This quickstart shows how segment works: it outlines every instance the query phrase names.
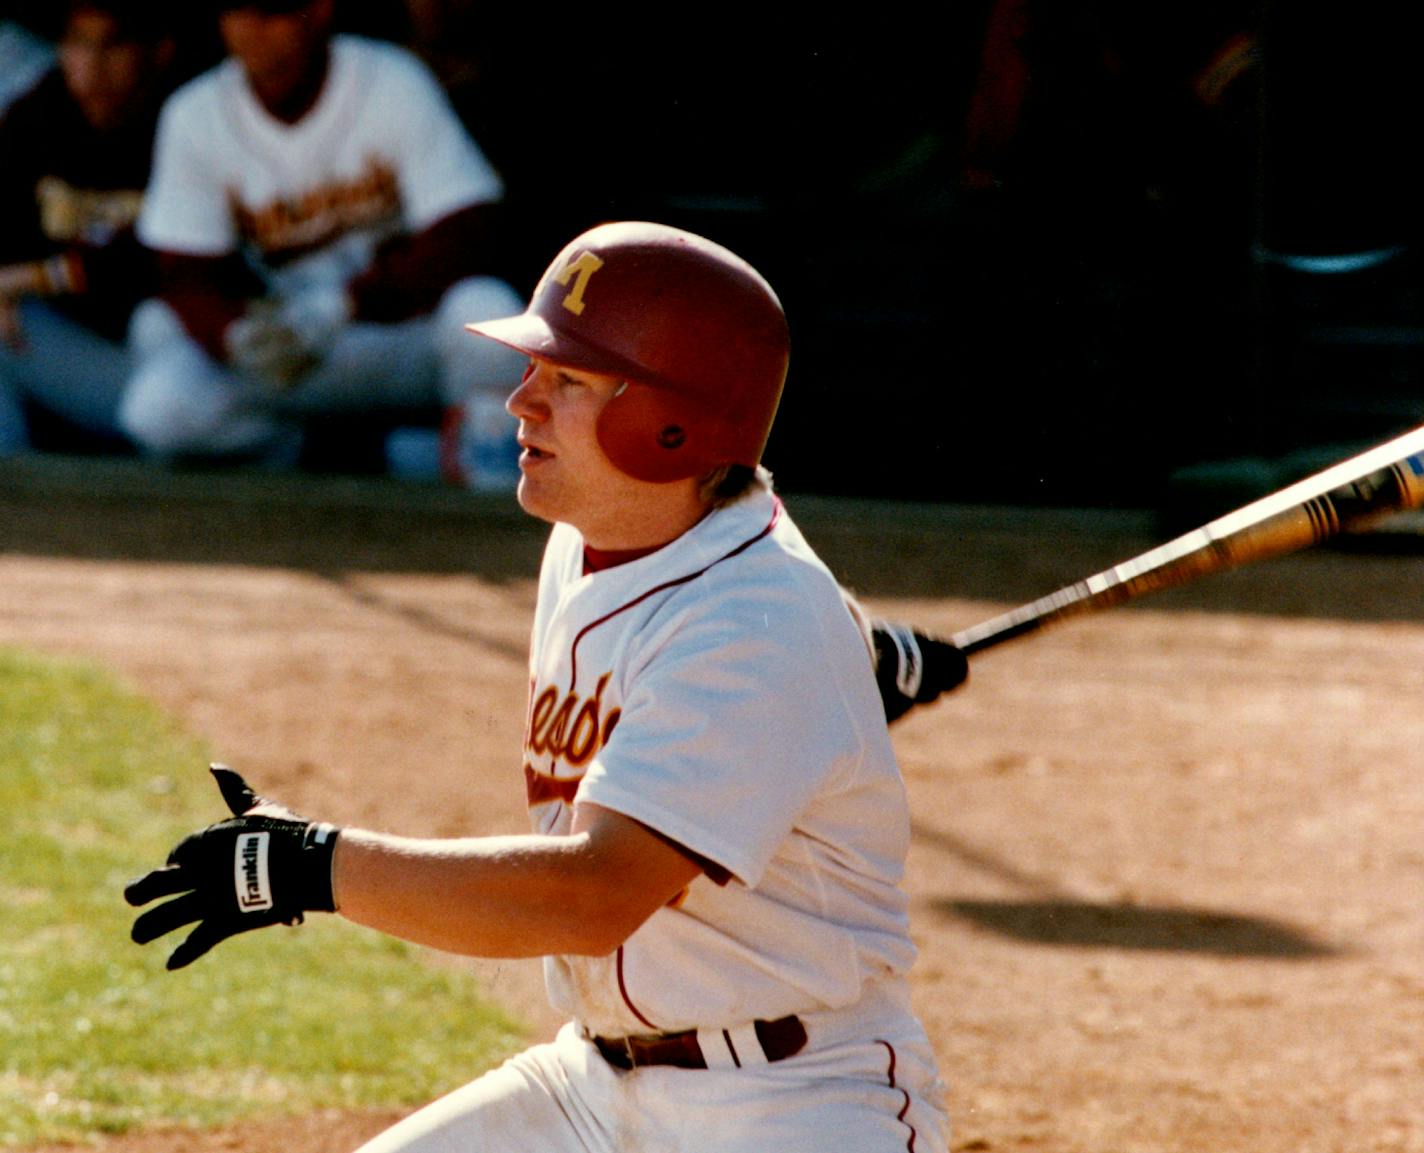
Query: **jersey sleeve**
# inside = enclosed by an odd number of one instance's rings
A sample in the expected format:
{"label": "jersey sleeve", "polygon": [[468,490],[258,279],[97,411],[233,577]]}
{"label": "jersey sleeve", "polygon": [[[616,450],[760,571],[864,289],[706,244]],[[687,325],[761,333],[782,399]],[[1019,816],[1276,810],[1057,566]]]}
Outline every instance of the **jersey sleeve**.
{"label": "jersey sleeve", "polygon": [[809,596],[793,583],[752,589],[729,597],[720,589],[715,609],[690,612],[664,635],[649,637],[645,661],[633,669],[617,728],[586,774],[577,798],[613,809],[640,822],[754,888],[816,795],[840,777],[849,779],[865,747],[856,713],[843,692],[841,671],[867,662],[855,627],[837,593]]}
{"label": "jersey sleeve", "polygon": [[409,230],[416,233],[455,211],[475,205],[500,201],[504,193],[503,180],[466,129],[433,73],[415,56],[403,52],[386,60],[396,99],[383,102],[383,115],[400,116],[395,137],[400,143],[400,178],[403,205]]}
{"label": "jersey sleeve", "polygon": [[217,148],[221,146],[211,84],[201,89],[181,89],[166,104],[160,116],[154,148],[154,167],[137,226],[138,239],[152,249],[194,256],[221,256],[236,250],[238,243],[236,225],[219,172]]}

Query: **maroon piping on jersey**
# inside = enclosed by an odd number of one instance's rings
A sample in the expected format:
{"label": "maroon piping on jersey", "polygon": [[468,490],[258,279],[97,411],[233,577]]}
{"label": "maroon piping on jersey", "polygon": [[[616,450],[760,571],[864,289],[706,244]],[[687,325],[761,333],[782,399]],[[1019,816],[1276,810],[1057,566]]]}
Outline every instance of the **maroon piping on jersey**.
{"label": "maroon piping on jersey", "polygon": [[646,1026],[650,1029],[656,1031],[659,1027],[647,1018],[633,1003],[628,993],[624,975],[625,946],[621,945],[617,948],[616,967],[619,990],[624,1002],[632,1013]]}
{"label": "maroon piping on jersey", "polygon": [[717,565],[738,555],[772,532],[781,517],[783,506],[779,498],[775,498],[775,504],[771,518],[764,529],[724,555],[711,562],[699,570],[648,589],[639,596],[582,628],[573,640],[570,653],[571,673],[570,692],[577,685],[577,647],[584,636],[604,623],[661,592],[696,579]]}
{"label": "maroon piping on jersey", "polygon": [[876,1043],[884,1046],[889,1056],[889,1063],[887,1071],[887,1078],[890,1089],[898,1089],[903,1098],[904,1103],[898,1114],[896,1119],[905,1125],[909,1132],[906,1148],[908,1153],[914,1153],[917,1137],[917,1132],[913,1125],[909,1124],[906,1120],[912,1101],[909,1093],[897,1085],[895,1074],[897,1061],[897,1057],[893,1046],[887,1041],[881,1040]]}

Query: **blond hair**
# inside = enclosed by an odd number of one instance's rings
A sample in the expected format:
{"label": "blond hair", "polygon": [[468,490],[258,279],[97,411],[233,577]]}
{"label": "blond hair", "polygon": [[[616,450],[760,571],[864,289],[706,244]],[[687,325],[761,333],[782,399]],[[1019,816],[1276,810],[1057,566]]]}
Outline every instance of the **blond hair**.
{"label": "blond hair", "polygon": [[772,474],[762,466],[749,466],[737,464],[719,466],[703,477],[699,485],[699,497],[710,508],[721,508],[736,502],[752,492],[772,490],[773,482]]}

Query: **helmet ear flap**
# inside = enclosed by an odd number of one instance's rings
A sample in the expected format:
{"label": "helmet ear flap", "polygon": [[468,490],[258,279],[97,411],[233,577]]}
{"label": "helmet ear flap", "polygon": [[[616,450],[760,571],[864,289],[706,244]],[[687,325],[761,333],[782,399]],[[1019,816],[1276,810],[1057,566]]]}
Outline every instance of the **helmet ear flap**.
{"label": "helmet ear flap", "polygon": [[617,469],[639,480],[663,483],[700,476],[715,468],[719,435],[723,422],[717,413],[689,397],[627,381],[599,415],[595,429],[600,447]]}

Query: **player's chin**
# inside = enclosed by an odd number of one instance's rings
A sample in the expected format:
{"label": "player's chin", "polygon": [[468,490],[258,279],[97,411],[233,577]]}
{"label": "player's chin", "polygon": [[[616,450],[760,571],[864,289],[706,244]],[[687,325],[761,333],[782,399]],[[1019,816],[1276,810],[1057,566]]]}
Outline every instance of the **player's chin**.
{"label": "player's chin", "polygon": [[516,486],[516,499],[522,510],[534,517],[551,522],[558,519],[545,490],[538,482],[533,480],[526,474],[522,474]]}

